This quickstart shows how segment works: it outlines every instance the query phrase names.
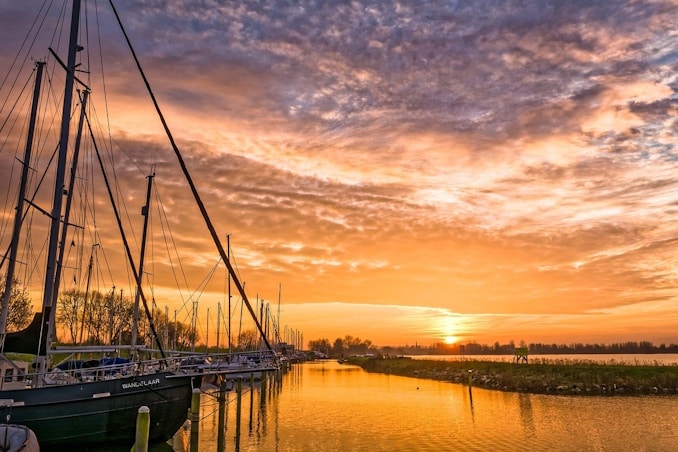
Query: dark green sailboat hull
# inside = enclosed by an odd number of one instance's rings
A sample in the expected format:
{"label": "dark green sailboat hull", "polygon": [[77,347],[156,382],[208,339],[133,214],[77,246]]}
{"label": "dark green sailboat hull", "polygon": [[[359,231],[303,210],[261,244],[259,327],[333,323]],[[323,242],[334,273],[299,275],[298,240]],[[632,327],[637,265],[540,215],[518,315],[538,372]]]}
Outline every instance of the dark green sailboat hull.
{"label": "dark green sailboat hull", "polygon": [[36,434],[40,446],[46,448],[105,444],[131,447],[134,443],[138,408],[146,405],[150,410],[150,441],[155,442],[166,441],[172,437],[186,420],[192,397],[193,377],[169,372],[159,372],[154,374],[75,384],[54,385],[38,388],[0,391],[0,398],[4,406],[0,407],[0,414],[4,421],[9,415],[9,422],[27,426]]}

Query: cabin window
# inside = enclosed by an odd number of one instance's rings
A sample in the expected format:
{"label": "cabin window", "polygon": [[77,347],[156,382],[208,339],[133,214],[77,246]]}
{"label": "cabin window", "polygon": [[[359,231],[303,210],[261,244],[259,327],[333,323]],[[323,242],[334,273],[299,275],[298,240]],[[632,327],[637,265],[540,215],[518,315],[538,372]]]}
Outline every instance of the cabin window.
{"label": "cabin window", "polygon": [[4,382],[11,382],[13,378],[14,373],[14,369],[9,368],[5,370]]}

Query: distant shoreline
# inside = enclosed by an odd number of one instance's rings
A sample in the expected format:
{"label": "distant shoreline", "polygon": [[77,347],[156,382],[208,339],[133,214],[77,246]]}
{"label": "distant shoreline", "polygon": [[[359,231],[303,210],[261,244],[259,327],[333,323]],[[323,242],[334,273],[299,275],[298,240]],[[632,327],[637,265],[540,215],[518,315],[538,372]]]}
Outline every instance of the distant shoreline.
{"label": "distant shoreline", "polygon": [[439,380],[468,385],[470,376],[472,386],[499,391],[544,394],[583,396],[604,396],[619,395],[642,396],[646,395],[665,396],[678,396],[678,365],[630,365],[572,361],[555,363],[535,362],[526,364],[501,361],[481,361],[477,360],[451,361],[428,359],[424,360],[405,357],[388,358],[374,357],[352,357],[343,361],[349,364],[357,365],[369,372],[381,373],[416,378]]}
{"label": "distant shoreline", "polygon": [[[652,366],[671,365],[678,365],[678,353],[661,353],[641,354],[635,353],[631,354],[619,353],[575,353],[553,354],[540,354],[529,352],[529,362],[558,363],[588,363],[630,365],[648,365]],[[396,356],[407,357],[417,360],[423,359],[447,361],[489,361],[512,362],[514,358],[514,354],[468,354],[463,355],[453,354],[439,354],[433,355],[425,354],[397,355]]]}

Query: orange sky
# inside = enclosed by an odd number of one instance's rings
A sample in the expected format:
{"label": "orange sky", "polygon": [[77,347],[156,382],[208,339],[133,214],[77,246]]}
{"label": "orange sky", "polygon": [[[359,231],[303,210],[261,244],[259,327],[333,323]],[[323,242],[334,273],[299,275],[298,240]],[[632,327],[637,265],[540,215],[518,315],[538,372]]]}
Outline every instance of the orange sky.
{"label": "orange sky", "polygon": [[[174,0],[151,5],[135,0],[119,5],[121,16],[220,236],[231,235],[235,263],[251,300],[263,297],[277,314],[278,287],[282,285],[281,324],[303,332],[305,341],[351,335],[380,345],[429,344],[453,335],[465,342],[615,342],[633,340],[678,343],[675,263],[678,252],[676,157],[678,6],[672,1],[544,4],[538,0],[530,2],[413,2],[309,2],[302,6],[273,1],[206,4]],[[90,32],[83,58],[101,131],[110,130],[116,170],[137,252],[146,173],[155,165],[158,196],[152,222],[153,251],[148,254],[149,287],[159,307],[184,312],[197,300],[201,318],[214,317],[217,303],[225,301],[223,264],[205,289],[197,289],[219,259],[184,181],[107,4],[86,6],[92,29],[98,11],[101,35]],[[111,216],[98,206],[97,233],[78,238],[87,260],[93,243],[102,243],[98,288],[131,287],[122,265]],[[14,56],[40,8],[39,2],[0,1],[0,69],[15,76]],[[34,47],[22,50],[24,75],[50,44],[65,59],[65,44],[48,43],[55,20],[52,10]],[[8,191],[8,172],[23,143],[16,137],[2,147],[2,195]],[[82,268],[75,256],[64,286],[83,285]],[[175,245],[182,268],[180,276],[167,271],[168,251]],[[99,41],[105,54],[106,98],[100,81]],[[6,246],[12,201],[4,208],[2,246]],[[54,91],[60,91],[63,76],[56,71]],[[43,160],[55,145],[45,138]],[[159,200],[169,225],[156,212]],[[167,247],[168,226],[174,242]],[[7,97],[9,81],[0,92]]]}

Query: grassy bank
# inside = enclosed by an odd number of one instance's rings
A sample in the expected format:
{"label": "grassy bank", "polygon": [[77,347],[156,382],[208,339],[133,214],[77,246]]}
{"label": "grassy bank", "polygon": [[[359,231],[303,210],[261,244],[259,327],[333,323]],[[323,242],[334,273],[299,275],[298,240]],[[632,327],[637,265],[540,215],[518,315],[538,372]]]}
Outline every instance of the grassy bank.
{"label": "grassy bank", "polygon": [[464,384],[468,384],[470,372],[473,386],[504,391],[544,394],[597,395],[678,395],[678,365],[639,365],[609,364],[589,362],[559,362],[549,363],[541,361],[524,364],[516,364],[509,362],[475,361],[470,360],[456,361],[416,360],[408,358],[392,358],[352,357],[346,363],[358,365],[367,371],[401,376],[439,380]]}

